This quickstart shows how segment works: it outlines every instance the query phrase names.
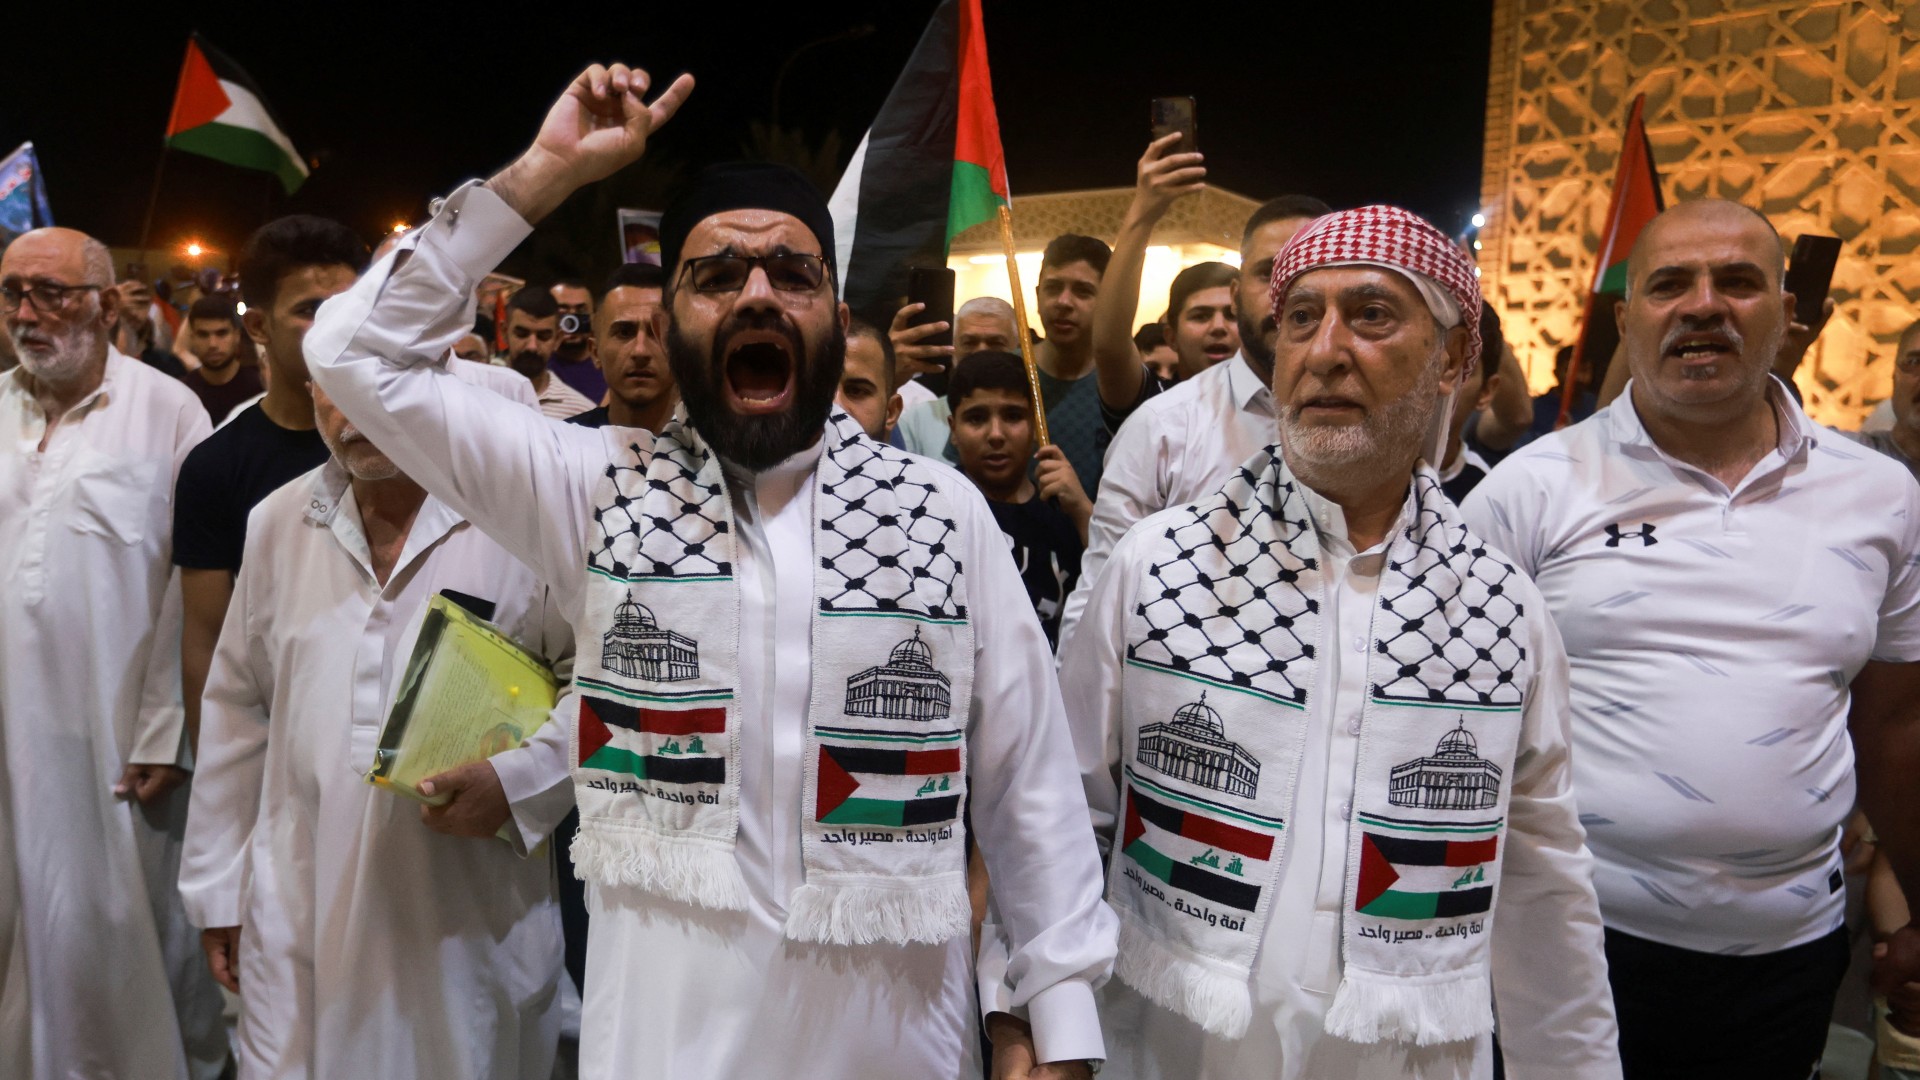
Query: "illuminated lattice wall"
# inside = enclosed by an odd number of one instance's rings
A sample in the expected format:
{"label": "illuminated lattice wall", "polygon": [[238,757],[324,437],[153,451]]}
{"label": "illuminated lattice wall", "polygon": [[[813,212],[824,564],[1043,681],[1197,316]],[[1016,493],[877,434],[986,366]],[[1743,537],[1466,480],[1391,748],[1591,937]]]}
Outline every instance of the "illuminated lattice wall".
{"label": "illuminated lattice wall", "polygon": [[1495,0],[1482,197],[1488,221],[1479,258],[1484,280],[1536,389],[1551,385],[1553,352],[1573,340],[1589,284],[1628,107],[1634,94],[1645,92],[1648,131],[1668,202],[1712,196],[1738,200],[1765,213],[1788,241],[1804,232],[1837,235],[1846,242],[1833,287],[1837,314],[1797,375],[1811,415],[1850,428],[1889,391],[1895,337],[1920,310],[1920,6],[1903,0],[1843,0],[1821,3],[1744,0]]}

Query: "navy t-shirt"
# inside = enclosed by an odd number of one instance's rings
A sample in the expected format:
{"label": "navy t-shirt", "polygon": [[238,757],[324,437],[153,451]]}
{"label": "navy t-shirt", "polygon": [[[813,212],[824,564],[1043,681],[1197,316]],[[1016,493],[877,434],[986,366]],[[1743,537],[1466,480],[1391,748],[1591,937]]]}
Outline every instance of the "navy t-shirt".
{"label": "navy t-shirt", "polygon": [[988,500],[988,504],[1009,545],[1010,553],[1051,646],[1056,646],[1063,603],[1077,582],[1084,546],[1071,519],[1049,501],[1036,496],[1023,503],[1006,503]]}

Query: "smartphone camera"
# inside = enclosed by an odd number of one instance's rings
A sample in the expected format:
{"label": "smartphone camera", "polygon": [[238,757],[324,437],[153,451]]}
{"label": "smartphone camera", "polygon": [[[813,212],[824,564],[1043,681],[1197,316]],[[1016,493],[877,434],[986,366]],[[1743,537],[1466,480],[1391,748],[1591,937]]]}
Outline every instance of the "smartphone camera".
{"label": "smartphone camera", "polygon": [[590,332],[591,326],[591,317],[587,315],[573,312],[566,312],[559,315],[558,322],[559,333],[563,335],[576,335]]}

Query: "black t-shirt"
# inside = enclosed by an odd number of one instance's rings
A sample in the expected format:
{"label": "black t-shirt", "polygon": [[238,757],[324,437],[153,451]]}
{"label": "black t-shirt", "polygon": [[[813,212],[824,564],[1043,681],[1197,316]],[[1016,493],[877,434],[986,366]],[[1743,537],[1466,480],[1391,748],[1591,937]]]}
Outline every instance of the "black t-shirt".
{"label": "black t-shirt", "polygon": [[176,379],[185,380],[188,371],[183,363],[173,352],[154,347],[143,351],[138,358],[149,366]]}
{"label": "black t-shirt", "polygon": [[1010,553],[1050,644],[1056,646],[1062,609],[1065,600],[1077,582],[1084,545],[1072,520],[1052,503],[1037,496],[1022,504],[988,501],[996,522],[1008,541]]}
{"label": "black t-shirt", "polygon": [[568,418],[566,422],[586,427],[595,428],[610,426],[610,406],[602,405]]}
{"label": "black t-shirt", "polygon": [[264,388],[256,368],[243,365],[235,375],[224,384],[214,385],[207,382],[198,369],[187,373],[182,380],[199,398],[208,411],[213,424],[220,425],[237,406],[261,393]]}
{"label": "black t-shirt", "polygon": [[292,431],[279,426],[268,417],[260,403],[253,404],[190,451],[181,468],[174,498],[173,562],[182,568],[240,570],[248,515],[252,508],[275,489],[324,463],[330,454],[317,430]]}

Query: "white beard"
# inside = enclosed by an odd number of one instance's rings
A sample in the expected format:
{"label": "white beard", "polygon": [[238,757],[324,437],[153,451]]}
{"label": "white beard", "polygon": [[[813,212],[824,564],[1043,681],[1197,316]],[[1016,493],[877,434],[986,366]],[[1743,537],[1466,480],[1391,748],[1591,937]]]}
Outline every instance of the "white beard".
{"label": "white beard", "polygon": [[83,378],[98,356],[105,351],[106,331],[93,324],[70,325],[50,348],[30,347],[22,342],[18,330],[11,334],[15,352],[22,367],[37,380],[56,386],[71,385]]}
{"label": "white beard", "polygon": [[1377,481],[1380,471],[1422,453],[1433,420],[1442,403],[1436,392],[1443,371],[1440,357],[1426,366],[1414,388],[1370,413],[1358,424],[1338,426],[1302,425],[1291,407],[1281,407],[1279,429],[1284,457],[1289,468],[1312,488],[1337,490]]}

